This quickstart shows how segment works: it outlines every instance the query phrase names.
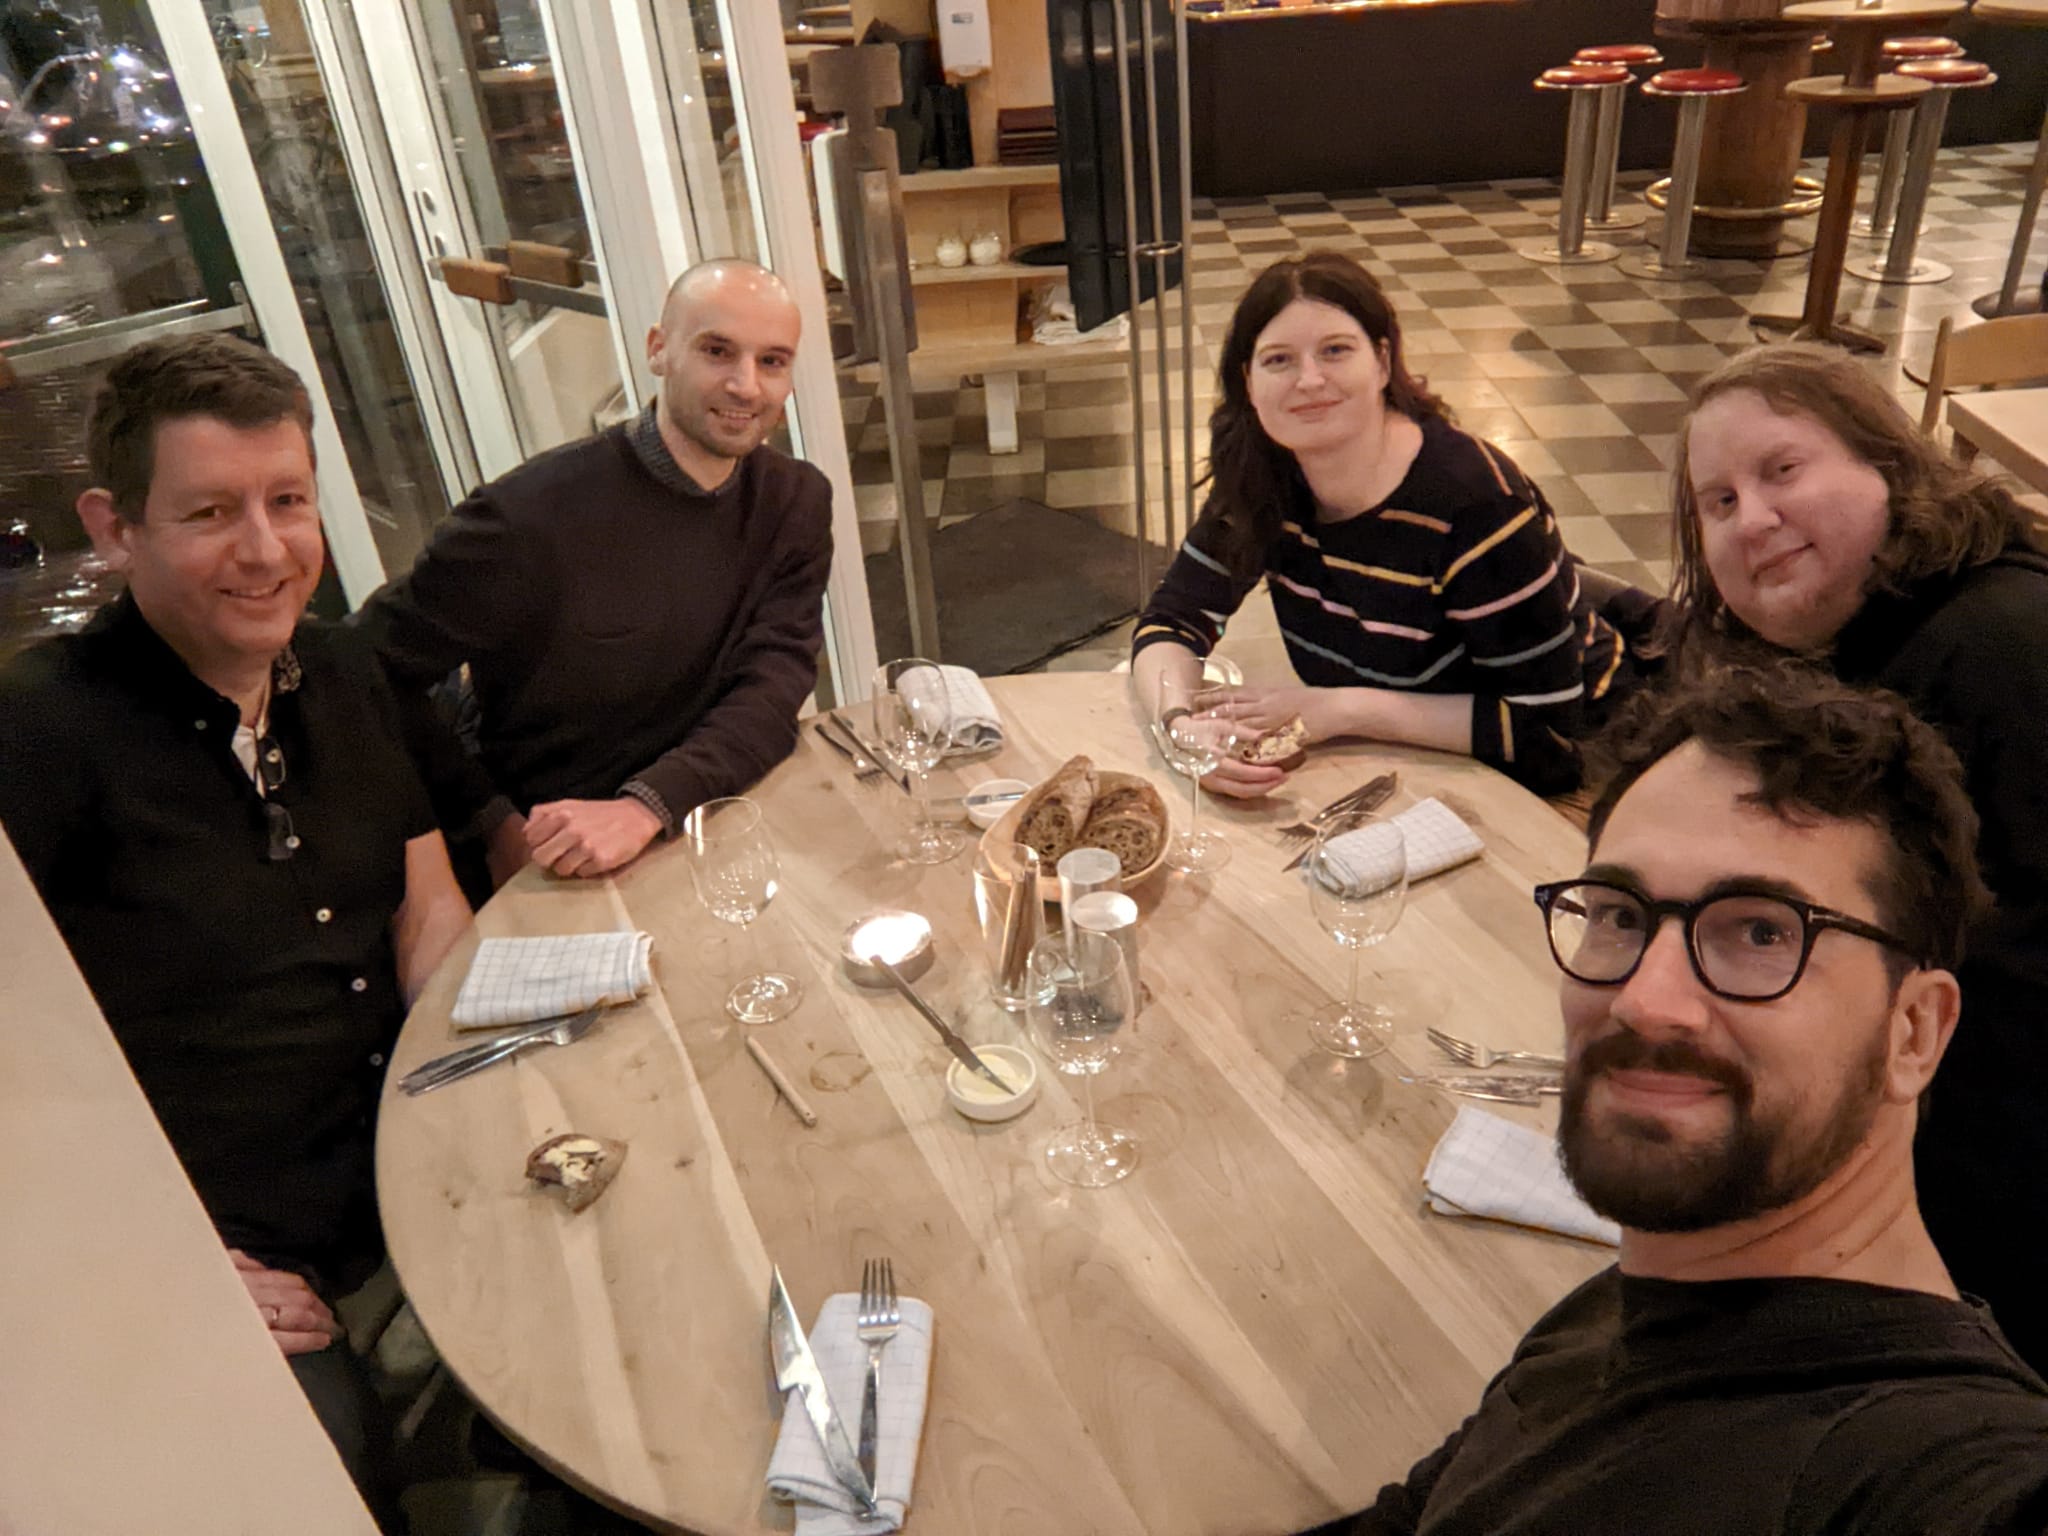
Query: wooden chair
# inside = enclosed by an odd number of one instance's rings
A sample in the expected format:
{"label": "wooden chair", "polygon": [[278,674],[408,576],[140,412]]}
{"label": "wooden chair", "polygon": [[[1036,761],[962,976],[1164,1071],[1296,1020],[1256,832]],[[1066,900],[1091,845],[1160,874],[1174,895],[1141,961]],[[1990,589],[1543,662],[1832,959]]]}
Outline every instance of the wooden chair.
{"label": "wooden chair", "polygon": [[[1952,317],[1941,320],[1927,382],[1921,425],[1923,432],[1933,437],[1940,422],[1945,394],[1955,388],[2001,387],[2048,379],[2048,313],[1996,318],[1956,331]],[[1978,447],[1957,434],[1953,438],[1953,450],[1959,460],[1967,463],[1977,455]]]}

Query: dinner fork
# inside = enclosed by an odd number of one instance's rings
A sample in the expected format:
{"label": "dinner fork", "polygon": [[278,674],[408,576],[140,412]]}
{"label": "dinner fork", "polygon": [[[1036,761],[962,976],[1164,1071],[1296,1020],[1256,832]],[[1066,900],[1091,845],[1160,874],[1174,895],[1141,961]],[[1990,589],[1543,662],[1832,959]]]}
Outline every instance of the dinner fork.
{"label": "dinner fork", "polygon": [[900,1329],[901,1315],[893,1277],[893,1262],[887,1258],[865,1262],[857,1318],[857,1332],[868,1353],[857,1456],[871,1486],[880,1492],[876,1479],[877,1403],[881,1352]]}
{"label": "dinner fork", "polygon": [[1278,829],[1278,836],[1289,842],[1313,839],[1326,821],[1355,808],[1370,808],[1365,802],[1382,800],[1393,790],[1394,775],[1383,775],[1342,796],[1313,813],[1307,820],[1286,825]]}
{"label": "dinner fork", "polygon": [[1432,1026],[1427,1031],[1429,1040],[1445,1053],[1463,1064],[1483,1070],[1502,1063],[1517,1063],[1554,1069],[1563,1069],[1564,1059],[1555,1055],[1522,1051],[1499,1051],[1450,1035]]}
{"label": "dinner fork", "polygon": [[856,782],[868,789],[880,788],[884,781],[882,768],[831,733],[822,718],[813,722],[815,731],[819,738],[850,761]]}
{"label": "dinner fork", "polygon": [[605,1006],[600,1003],[547,1029],[520,1032],[495,1041],[485,1042],[431,1061],[402,1078],[399,1085],[408,1096],[421,1094],[457,1081],[537,1044],[566,1045],[581,1039],[601,1020]]}

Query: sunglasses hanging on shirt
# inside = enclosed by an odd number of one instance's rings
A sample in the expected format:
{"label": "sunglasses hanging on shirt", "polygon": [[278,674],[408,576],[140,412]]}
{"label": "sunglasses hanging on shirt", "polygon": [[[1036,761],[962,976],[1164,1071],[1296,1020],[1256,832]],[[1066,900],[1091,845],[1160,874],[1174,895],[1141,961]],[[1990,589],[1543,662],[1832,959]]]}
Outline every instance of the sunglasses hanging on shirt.
{"label": "sunglasses hanging on shirt", "polygon": [[274,798],[286,781],[286,769],[283,754],[274,736],[266,734],[256,740],[256,783],[264,802],[267,836],[267,859],[271,862],[289,861],[300,845],[289,810]]}

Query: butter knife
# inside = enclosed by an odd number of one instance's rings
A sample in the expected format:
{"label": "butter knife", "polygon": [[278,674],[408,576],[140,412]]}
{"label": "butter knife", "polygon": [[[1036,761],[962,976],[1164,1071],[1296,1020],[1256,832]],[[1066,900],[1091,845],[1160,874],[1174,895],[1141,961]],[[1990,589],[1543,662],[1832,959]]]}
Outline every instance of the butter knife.
{"label": "butter knife", "polygon": [[[1342,814],[1368,813],[1376,810],[1392,796],[1398,786],[1398,776],[1390,773],[1375,779],[1352,797],[1333,803],[1342,806]],[[1283,867],[1283,872],[1291,872],[1303,864],[1314,852],[1316,843],[1312,839],[1306,847]],[[1317,813],[1319,818],[1330,815],[1329,807]]]}
{"label": "butter knife", "polygon": [[1014,1096],[1017,1090],[972,1050],[963,1039],[914,989],[893,963],[879,953],[865,957],[886,975],[896,988],[934,1028],[955,1058],[1008,1095]]}
{"label": "butter knife", "polygon": [[559,1016],[437,1058],[407,1074],[398,1084],[407,1095],[418,1095],[456,1082],[538,1043],[572,1043],[582,1038],[598,1021],[606,1008],[602,1001],[573,1016]]}
{"label": "butter knife", "polygon": [[846,716],[829,712],[821,718],[831,722],[859,752],[875,764],[906,793],[911,793],[907,774],[897,772],[888,762],[877,746],[861,733]]}
{"label": "butter knife", "polygon": [[806,1413],[817,1433],[832,1475],[856,1499],[864,1513],[871,1518],[880,1514],[871,1482],[862,1470],[797,1317],[778,1267],[773,1270],[769,1300],[769,1333],[780,1391],[799,1390]]}
{"label": "butter knife", "polygon": [[1529,1073],[1493,1075],[1467,1074],[1417,1073],[1400,1075],[1400,1081],[1413,1085],[1435,1087],[1456,1095],[1494,1101],[1534,1105],[1544,1096],[1562,1094],[1561,1078]]}
{"label": "butter knife", "polygon": [[858,752],[828,729],[822,717],[813,722],[814,730],[820,740],[849,760],[857,780],[865,780],[883,772],[882,768]]}

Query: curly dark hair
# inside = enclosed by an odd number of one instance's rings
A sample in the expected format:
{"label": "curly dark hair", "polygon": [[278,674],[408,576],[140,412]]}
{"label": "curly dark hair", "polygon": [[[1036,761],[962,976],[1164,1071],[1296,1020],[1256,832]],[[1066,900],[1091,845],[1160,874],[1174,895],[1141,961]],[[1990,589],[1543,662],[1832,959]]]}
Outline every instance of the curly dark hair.
{"label": "curly dark hair", "polygon": [[95,484],[109,490],[117,514],[131,522],[141,521],[154,467],[154,439],[161,423],[184,417],[212,417],[242,429],[260,429],[290,418],[304,429],[312,452],[313,409],[303,381],[287,364],[253,344],[216,332],[142,342],[121,355],[109,368],[93,398],[86,430],[88,464]]}
{"label": "curly dark hair", "polygon": [[1886,836],[1888,851],[1872,887],[1881,925],[1905,941],[1920,964],[1953,970],[1962,960],[1966,930],[1992,903],[1977,864],[1978,819],[1965,790],[1961,763],[1940,733],[1914,715],[1905,700],[1888,691],[1853,688],[1802,662],[1780,656],[1767,661],[1731,660],[1695,667],[1671,688],[1637,695],[1593,746],[1590,756],[1604,779],[1588,818],[1589,845],[1596,846],[1618,800],[1651,766],[1688,741],[1754,772],[1759,787],[1744,798],[1791,822],[1812,818],[1863,822]]}
{"label": "curly dark hair", "polygon": [[1258,336],[1290,304],[1301,297],[1329,304],[1349,314],[1383,353],[1388,373],[1386,405],[1414,420],[1450,419],[1450,411],[1405,364],[1399,323],[1389,299],[1371,274],[1353,257],[1333,250],[1319,250],[1273,263],[1255,278],[1236,306],[1219,358],[1219,399],[1210,419],[1211,438],[1203,519],[1219,529],[1221,547],[1207,551],[1241,576],[1254,577],[1284,518],[1311,504],[1311,496],[1294,455],[1268,437],[1250,400],[1248,375]]}
{"label": "curly dark hair", "polygon": [[1673,476],[1673,569],[1665,644],[1681,646],[1711,635],[1749,636],[1748,627],[1728,608],[1707,570],[1689,467],[1689,437],[1693,416],[1710,401],[1735,391],[1752,390],[1779,414],[1808,416],[1832,432],[1856,457],[1881,473],[1889,489],[1890,528],[1873,561],[1870,592],[1905,592],[1924,579],[1988,562],[2011,544],[2034,544],[2030,518],[2011,493],[1992,478],[1957,462],[1925,435],[1886,385],[1846,351],[1815,343],[1789,342],[1756,348],[1733,358],[1696,385],[1689,414],[1679,430]]}

